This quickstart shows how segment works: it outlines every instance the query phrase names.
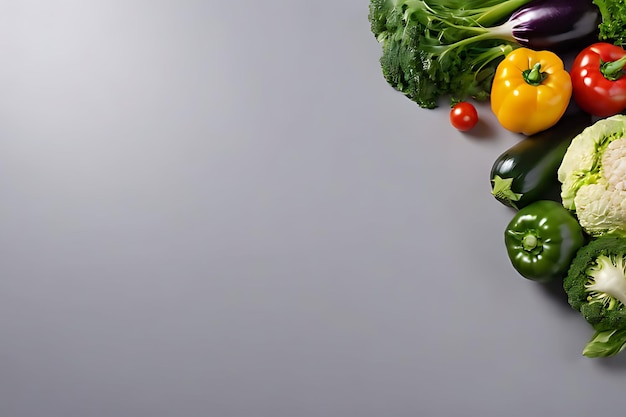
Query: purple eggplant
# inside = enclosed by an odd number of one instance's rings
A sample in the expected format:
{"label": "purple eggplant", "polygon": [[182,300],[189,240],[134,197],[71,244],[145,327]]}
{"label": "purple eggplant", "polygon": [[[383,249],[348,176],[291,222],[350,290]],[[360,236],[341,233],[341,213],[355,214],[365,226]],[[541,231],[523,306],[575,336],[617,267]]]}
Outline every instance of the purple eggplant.
{"label": "purple eggplant", "polygon": [[572,50],[576,46],[586,45],[598,40],[599,31],[598,27],[602,20],[602,16],[598,7],[590,0],[531,0],[513,11],[505,22],[492,25],[484,25],[479,19],[476,26],[465,26],[452,24],[445,19],[429,17],[449,26],[448,33],[453,33],[456,40],[447,44],[438,38],[439,43],[431,45],[424,43],[419,46],[426,51],[439,55],[440,59],[454,49],[466,48],[475,43],[486,40],[500,40],[537,50],[551,50],[556,52]]}
{"label": "purple eggplant", "polygon": [[512,34],[515,41],[524,46],[535,49],[561,50],[576,44],[583,44],[597,39],[598,27],[601,21],[601,16],[598,7],[593,4],[591,0],[534,0],[514,12],[508,21],[501,26],[507,28]]}

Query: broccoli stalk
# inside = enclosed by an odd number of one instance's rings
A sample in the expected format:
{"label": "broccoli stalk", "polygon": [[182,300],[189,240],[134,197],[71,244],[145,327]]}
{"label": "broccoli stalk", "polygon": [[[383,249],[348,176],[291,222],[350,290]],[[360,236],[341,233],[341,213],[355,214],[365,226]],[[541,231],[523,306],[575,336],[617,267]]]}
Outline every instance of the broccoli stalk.
{"label": "broccoli stalk", "polygon": [[590,302],[594,302],[599,301],[605,303],[606,307],[610,310],[614,308],[620,303],[626,306],[626,278],[625,267],[626,263],[622,257],[615,257],[611,258],[605,255],[601,255],[596,258],[596,263],[588,269],[589,279],[585,289],[589,292],[589,297]]}
{"label": "broccoli stalk", "polygon": [[603,236],[594,240],[579,250],[571,265],[567,276],[564,280],[564,288],[568,296],[568,301],[573,308],[579,311],[594,328],[595,333],[583,350],[583,355],[590,357],[602,357],[613,356],[626,348],[626,238]]}

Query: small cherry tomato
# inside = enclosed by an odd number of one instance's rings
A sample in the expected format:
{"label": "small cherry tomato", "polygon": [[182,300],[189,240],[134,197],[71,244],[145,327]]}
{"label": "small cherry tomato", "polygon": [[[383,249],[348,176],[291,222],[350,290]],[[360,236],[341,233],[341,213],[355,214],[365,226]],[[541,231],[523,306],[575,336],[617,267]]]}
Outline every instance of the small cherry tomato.
{"label": "small cherry tomato", "polygon": [[477,124],[478,120],[478,114],[476,109],[471,103],[467,102],[459,102],[452,107],[450,114],[450,122],[452,126],[461,131],[469,131]]}

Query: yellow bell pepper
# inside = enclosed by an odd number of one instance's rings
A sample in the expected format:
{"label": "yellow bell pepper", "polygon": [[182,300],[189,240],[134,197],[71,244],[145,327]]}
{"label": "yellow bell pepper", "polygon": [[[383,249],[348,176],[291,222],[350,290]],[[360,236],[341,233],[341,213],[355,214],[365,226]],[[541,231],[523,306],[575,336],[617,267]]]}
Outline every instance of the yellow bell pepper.
{"label": "yellow bell pepper", "polygon": [[518,48],[509,53],[496,69],[491,91],[491,108],[501,125],[508,130],[529,135],[542,131],[556,124],[563,115],[569,104],[572,94],[572,85],[570,75],[564,68],[562,60],[555,54],[549,51],[536,51],[526,48]]}

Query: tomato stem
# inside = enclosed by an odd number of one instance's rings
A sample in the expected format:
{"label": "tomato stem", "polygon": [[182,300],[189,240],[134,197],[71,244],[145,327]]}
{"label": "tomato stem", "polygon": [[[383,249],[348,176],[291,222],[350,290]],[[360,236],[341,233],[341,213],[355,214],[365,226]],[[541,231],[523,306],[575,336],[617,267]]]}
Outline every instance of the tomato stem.
{"label": "tomato stem", "polygon": [[623,57],[615,61],[605,62],[601,61],[600,66],[600,71],[607,80],[614,81],[620,79],[624,74],[624,67],[626,64],[626,54]]}
{"label": "tomato stem", "polygon": [[533,68],[524,70],[522,75],[525,81],[529,84],[533,86],[537,86],[541,85],[543,81],[547,78],[548,74],[545,72],[541,72],[541,63],[536,63]]}

